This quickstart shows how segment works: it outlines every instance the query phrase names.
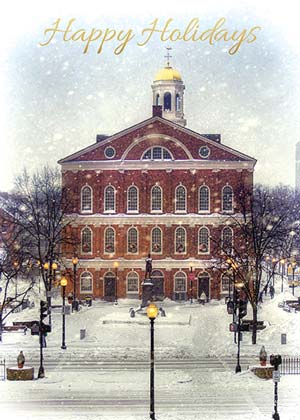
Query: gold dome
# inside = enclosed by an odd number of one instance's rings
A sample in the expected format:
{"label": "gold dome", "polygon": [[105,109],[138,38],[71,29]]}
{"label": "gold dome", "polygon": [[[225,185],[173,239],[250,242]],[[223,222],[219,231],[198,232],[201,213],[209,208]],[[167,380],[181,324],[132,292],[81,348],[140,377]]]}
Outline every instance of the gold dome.
{"label": "gold dome", "polygon": [[156,74],[155,79],[154,81],[158,81],[177,80],[181,81],[182,79],[180,74],[177,70],[172,68],[173,67],[166,67],[162,69]]}

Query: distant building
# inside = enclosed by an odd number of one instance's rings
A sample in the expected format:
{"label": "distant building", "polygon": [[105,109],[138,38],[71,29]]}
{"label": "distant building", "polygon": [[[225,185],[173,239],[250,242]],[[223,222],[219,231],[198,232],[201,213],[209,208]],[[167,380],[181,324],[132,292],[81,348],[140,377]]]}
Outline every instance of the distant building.
{"label": "distant building", "polygon": [[[187,128],[184,113],[184,85],[180,73],[167,63],[166,67],[159,71],[152,85],[153,97],[152,117],[111,136],[98,135],[96,143],[59,161],[61,166],[64,186],[73,192],[73,214],[77,216],[71,226],[74,236],[78,238],[80,246],[76,252],[79,257],[76,292],[82,297],[90,295],[112,301],[116,293],[120,297],[140,297],[142,289],[141,284],[145,277],[145,259],[150,252],[153,261],[152,280],[157,298],[188,299],[191,293],[189,274],[191,269],[195,275],[192,291],[195,298],[199,298],[204,291],[207,298],[219,299],[228,292],[228,278],[223,277],[219,270],[213,269],[217,256],[212,238],[232,243],[235,239],[235,231],[226,223],[228,216],[238,212],[235,197],[237,186],[243,185],[252,186],[255,159],[222,144],[220,134],[199,134]],[[65,249],[66,264],[72,268],[72,249]],[[68,286],[70,292],[73,288],[72,280]]]}

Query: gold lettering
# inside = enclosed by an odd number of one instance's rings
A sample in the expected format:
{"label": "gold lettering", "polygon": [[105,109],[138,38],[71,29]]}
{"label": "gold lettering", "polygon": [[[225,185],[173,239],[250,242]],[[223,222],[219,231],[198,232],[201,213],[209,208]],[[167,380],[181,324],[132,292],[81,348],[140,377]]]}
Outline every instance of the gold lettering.
{"label": "gold lettering", "polygon": [[[122,30],[118,33],[117,38],[118,41],[124,41],[114,50],[114,54],[118,55],[122,53],[126,46],[127,46],[128,42],[134,38],[133,30],[131,29],[126,32],[125,32]],[[124,33],[124,35],[122,34]]]}

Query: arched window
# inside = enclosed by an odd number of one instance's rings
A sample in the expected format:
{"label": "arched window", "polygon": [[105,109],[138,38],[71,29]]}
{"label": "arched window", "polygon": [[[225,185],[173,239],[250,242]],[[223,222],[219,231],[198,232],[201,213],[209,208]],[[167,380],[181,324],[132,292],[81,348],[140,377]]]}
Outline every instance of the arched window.
{"label": "arched window", "polygon": [[164,111],[171,111],[171,94],[170,92],[166,92],[164,95]]}
{"label": "arched window", "polygon": [[138,190],[136,186],[131,186],[128,188],[127,195],[127,212],[138,212]]}
{"label": "arched window", "polygon": [[82,230],[81,235],[81,247],[82,253],[91,253],[92,251],[92,230],[88,227],[86,227]]}
{"label": "arched window", "polygon": [[186,292],[187,288],[187,278],[185,273],[181,271],[180,271],[176,273],[174,277],[174,291],[175,293]]}
{"label": "arched window", "polygon": [[86,271],[87,272],[83,272],[80,277],[80,293],[92,293],[93,291],[93,277],[91,273]]}
{"label": "arched window", "polygon": [[210,245],[209,236],[209,229],[206,227],[201,227],[198,232],[198,253],[201,254],[208,254],[209,252]]}
{"label": "arched window", "polygon": [[171,160],[173,159],[171,154],[169,150],[163,147],[159,146],[156,146],[149,149],[148,149],[143,153],[142,160],[155,160],[160,161]]}
{"label": "arched window", "polygon": [[87,186],[84,186],[81,191],[81,212],[92,212],[92,191],[91,187]]}
{"label": "arched window", "polygon": [[133,271],[127,274],[127,293],[138,293],[139,291],[139,278],[137,273]]}
{"label": "arched window", "polygon": [[229,291],[230,278],[227,274],[223,274],[221,280],[221,293],[225,293]]}
{"label": "arched window", "polygon": [[181,105],[181,99],[179,94],[176,94],[176,111],[180,111]]}
{"label": "arched window", "polygon": [[178,212],[186,212],[186,190],[184,186],[180,185],[176,187],[175,194],[175,211]]}
{"label": "arched window", "polygon": [[151,280],[153,284],[153,296],[158,300],[162,300],[164,297],[164,278],[163,273],[159,270],[153,270],[151,274]]}
{"label": "arched window", "polygon": [[151,211],[154,212],[162,212],[162,190],[160,186],[156,185],[152,187],[151,194]]}
{"label": "arched window", "polygon": [[138,232],[136,228],[132,227],[133,228],[128,229],[127,236],[127,253],[131,254],[135,254],[138,253]]}
{"label": "arched window", "polygon": [[158,94],[156,95],[156,99],[155,103],[157,106],[160,105],[160,95]]}
{"label": "arched window", "polygon": [[182,227],[177,227],[175,231],[175,253],[186,253],[186,230]]}
{"label": "arched window", "polygon": [[228,186],[225,186],[222,191],[222,210],[225,211],[232,211],[233,209],[233,192],[232,187]]}
{"label": "arched window", "polygon": [[201,186],[199,189],[199,212],[209,212],[210,208],[210,197],[209,188],[206,186]]}
{"label": "arched window", "polygon": [[151,252],[154,253],[158,253],[158,254],[162,253],[162,232],[160,228],[158,227],[156,227],[152,229],[151,236]]}
{"label": "arched window", "polygon": [[105,244],[104,248],[104,252],[107,253],[112,254],[110,253],[115,253],[115,231],[113,228],[109,227],[105,229],[104,238],[104,244]]}
{"label": "arched window", "polygon": [[222,252],[228,254],[229,256],[232,252],[233,244],[233,232],[231,228],[227,226],[223,228],[222,233]]}
{"label": "arched window", "polygon": [[105,194],[104,211],[107,212],[115,212],[115,188],[112,186],[107,186],[105,189],[105,191],[104,196]]}

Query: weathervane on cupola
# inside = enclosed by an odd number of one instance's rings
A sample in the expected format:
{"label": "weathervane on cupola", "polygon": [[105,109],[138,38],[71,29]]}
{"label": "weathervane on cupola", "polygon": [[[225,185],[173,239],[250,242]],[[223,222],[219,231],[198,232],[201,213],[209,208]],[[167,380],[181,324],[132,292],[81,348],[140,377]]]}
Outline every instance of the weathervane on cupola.
{"label": "weathervane on cupola", "polygon": [[181,75],[178,71],[170,66],[170,59],[172,56],[170,55],[171,47],[166,47],[167,51],[167,55],[163,58],[167,59],[166,66],[158,72],[152,85],[153,97],[153,106],[162,106],[162,117],[175,123],[184,126],[186,125],[186,121],[184,118],[184,107],[183,96],[185,87],[182,80]]}

